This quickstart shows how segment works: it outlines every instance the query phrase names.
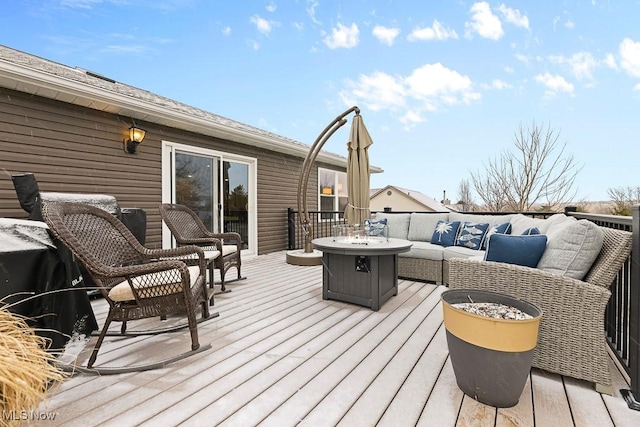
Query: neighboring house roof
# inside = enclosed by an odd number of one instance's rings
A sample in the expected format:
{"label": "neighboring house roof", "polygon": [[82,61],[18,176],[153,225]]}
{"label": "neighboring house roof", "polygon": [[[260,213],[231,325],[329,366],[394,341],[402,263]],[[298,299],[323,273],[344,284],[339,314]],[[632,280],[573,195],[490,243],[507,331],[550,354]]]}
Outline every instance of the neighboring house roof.
{"label": "neighboring house roof", "polygon": [[[299,157],[306,157],[310,149],[309,145],[205,111],[108,78],[86,70],[67,66],[0,45],[0,86],[68,103],[124,116],[137,120],[149,122],[258,147]],[[337,166],[345,167],[347,158],[324,151],[317,156],[317,161]],[[380,173],[382,169],[372,166],[370,171]]]}
{"label": "neighboring house roof", "polygon": [[372,189],[370,192],[370,198],[373,198],[379,194],[389,190],[394,190],[403,193],[407,196],[412,199],[417,203],[422,205],[434,211],[438,212],[449,211],[450,209],[441,203],[434,199],[418,191],[403,188],[390,185],[387,185],[386,187],[379,189]]}

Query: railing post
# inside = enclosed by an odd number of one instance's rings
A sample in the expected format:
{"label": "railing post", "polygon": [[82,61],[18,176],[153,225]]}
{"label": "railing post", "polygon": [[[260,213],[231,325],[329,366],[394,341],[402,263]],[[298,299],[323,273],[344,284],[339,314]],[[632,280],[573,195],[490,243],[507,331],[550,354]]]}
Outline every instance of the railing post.
{"label": "railing post", "polygon": [[631,390],[621,390],[621,393],[627,402],[629,408],[640,411],[640,402],[637,400],[640,396],[640,287],[640,205],[634,205],[632,208],[632,224],[633,242],[631,258],[631,272],[630,295],[629,318],[629,371]]}
{"label": "railing post", "polygon": [[295,211],[291,207],[287,208],[288,242],[288,250],[292,250],[295,249],[295,231],[296,227],[295,220]]}

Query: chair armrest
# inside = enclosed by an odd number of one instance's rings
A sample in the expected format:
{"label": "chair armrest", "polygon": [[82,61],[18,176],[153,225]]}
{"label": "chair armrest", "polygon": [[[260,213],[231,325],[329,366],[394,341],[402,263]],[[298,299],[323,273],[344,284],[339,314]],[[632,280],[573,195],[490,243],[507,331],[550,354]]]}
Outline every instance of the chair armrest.
{"label": "chair armrest", "polygon": [[148,249],[144,252],[150,259],[163,261],[168,260],[176,260],[184,262],[190,265],[194,265],[193,255],[196,254],[201,271],[205,271],[207,262],[204,256],[204,251],[201,247],[194,245],[187,245],[175,248],[165,249]]}
{"label": "chair armrest", "polygon": [[241,251],[242,243],[242,239],[239,233],[233,232],[226,232],[224,233],[219,233],[215,234],[216,237],[222,240],[224,240],[224,242],[235,241],[239,251],[240,249]]}
{"label": "chair armrest", "polygon": [[573,290],[571,291],[609,297],[610,292],[603,287],[572,278],[554,274],[535,268],[497,262],[459,258],[449,259],[449,284],[459,288],[466,286],[474,287],[478,285],[495,287],[506,293],[515,292],[525,294],[521,298],[526,299],[526,295],[531,293],[538,294],[549,292],[555,293],[558,289]]}
{"label": "chair armrest", "polygon": [[183,239],[183,242],[196,245],[203,246],[215,246],[222,254],[222,244],[228,244],[229,241],[235,241],[239,252],[242,248],[242,240],[240,234],[235,232],[216,233],[208,232],[207,237],[201,238]]}

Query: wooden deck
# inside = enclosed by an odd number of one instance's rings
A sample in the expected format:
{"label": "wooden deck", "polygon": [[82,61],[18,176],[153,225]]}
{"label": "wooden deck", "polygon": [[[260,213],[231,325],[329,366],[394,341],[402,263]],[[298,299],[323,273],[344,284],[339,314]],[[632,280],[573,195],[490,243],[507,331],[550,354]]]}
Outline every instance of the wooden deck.
{"label": "wooden deck", "polygon": [[[518,404],[514,408],[498,409],[481,404],[463,395],[456,385],[448,355],[439,297],[446,288],[424,283],[400,280],[400,292],[376,312],[354,305],[322,299],[322,268],[287,265],[284,253],[275,253],[244,260],[243,272],[249,279],[229,284],[232,292],[217,296],[214,309],[221,316],[201,324],[199,328],[201,344],[211,343],[211,349],[159,370],[111,376],[76,375],[61,385],[40,409],[55,414],[56,420],[38,425],[111,426],[208,426],[219,425],[242,426],[338,425],[351,426],[640,426],[640,413],[628,409],[617,389],[629,387],[612,362],[615,396],[600,395],[587,383],[534,369]],[[112,339],[104,344],[97,360],[98,364],[113,365],[138,362],[189,350],[188,332],[181,332],[143,338]],[[104,301],[95,300],[94,309],[100,322],[105,316]]]}

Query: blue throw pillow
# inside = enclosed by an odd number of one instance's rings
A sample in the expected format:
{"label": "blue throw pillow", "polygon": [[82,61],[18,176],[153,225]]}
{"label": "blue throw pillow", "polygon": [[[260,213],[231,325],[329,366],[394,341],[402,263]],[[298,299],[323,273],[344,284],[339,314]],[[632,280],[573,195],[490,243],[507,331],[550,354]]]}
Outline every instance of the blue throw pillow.
{"label": "blue throw pillow", "polygon": [[537,227],[532,227],[524,230],[521,234],[522,235],[537,235],[541,234],[539,228]]}
{"label": "blue throw pillow", "polygon": [[456,221],[450,222],[443,220],[439,220],[437,223],[431,239],[431,243],[444,246],[454,246],[460,225],[460,221]]}
{"label": "blue throw pillow", "polygon": [[460,228],[455,244],[457,246],[461,246],[476,250],[480,249],[486,232],[489,227],[489,223],[482,223],[464,222]]}
{"label": "blue throw pillow", "polygon": [[535,268],[540,260],[545,250],[547,241],[547,236],[542,234],[534,235],[515,235],[493,234],[488,241],[487,250],[485,254],[485,261],[489,261],[500,262],[519,265]]}
{"label": "blue throw pillow", "polygon": [[488,229],[486,234],[482,243],[482,249],[485,250],[490,236],[494,234],[510,234],[512,228],[511,223],[508,222],[497,225],[492,226]]}
{"label": "blue throw pillow", "polygon": [[364,219],[364,225],[365,233],[369,236],[375,236],[386,237],[385,232],[387,224],[387,218],[375,219],[377,220],[369,219]]}

